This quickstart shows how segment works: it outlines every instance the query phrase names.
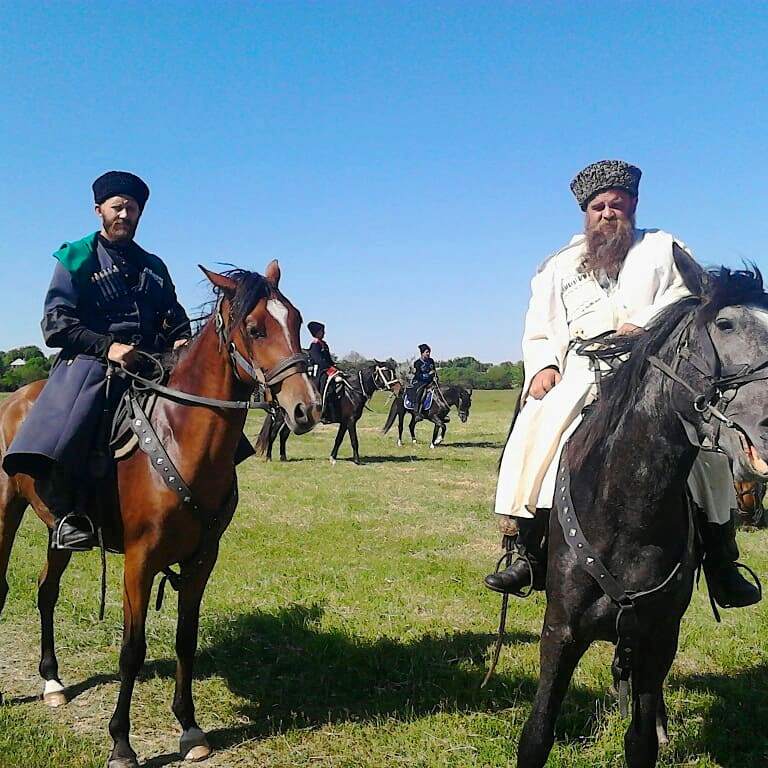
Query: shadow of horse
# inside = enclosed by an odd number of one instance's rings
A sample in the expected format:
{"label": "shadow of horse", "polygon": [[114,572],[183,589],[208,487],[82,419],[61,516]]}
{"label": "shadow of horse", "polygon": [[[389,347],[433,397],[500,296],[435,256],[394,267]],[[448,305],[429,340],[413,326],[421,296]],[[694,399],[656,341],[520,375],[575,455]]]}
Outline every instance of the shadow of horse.
{"label": "shadow of horse", "polygon": [[500,450],[505,444],[501,442],[491,441],[463,441],[455,442],[451,441],[443,444],[444,446],[458,448],[491,448]]}
{"label": "shadow of horse", "polygon": [[[333,723],[390,720],[405,721],[439,712],[496,712],[533,699],[537,678],[527,674],[498,674],[486,689],[480,688],[494,634],[467,632],[421,636],[410,641],[387,638],[373,640],[352,636],[341,630],[320,629],[323,607],[294,605],[276,614],[253,612],[222,620],[206,631],[207,645],[201,650],[196,667],[196,678],[223,677],[230,691],[240,699],[239,724],[209,731],[210,743],[220,751],[250,740],[298,729],[315,728]],[[561,737],[591,730],[595,714],[595,702],[604,692],[579,687],[572,692],[564,714],[565,731],[559,732]],[[538,634],[512,631],[506,641],[511,644],[538,643]],[[173,676],[174,664],[169,661],[154,665],[155,674]],[[145,765],[160,768],[178,757],[161,754]]]}

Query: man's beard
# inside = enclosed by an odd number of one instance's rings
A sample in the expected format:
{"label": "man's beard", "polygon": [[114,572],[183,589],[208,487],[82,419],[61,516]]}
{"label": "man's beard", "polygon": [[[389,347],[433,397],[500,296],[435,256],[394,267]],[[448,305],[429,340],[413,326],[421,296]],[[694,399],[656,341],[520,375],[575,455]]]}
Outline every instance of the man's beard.
{"label": "man's beard", "polygon": [[634,241],[634,216],[627,219],[614,219],[608,222],[602,221],[586,229],[586,252],[580,271],[592,274],[598,278],[602,273],[612,280],[616,280],[628,252]]}
{"label": "man's beard", "polygon": [[115,220],[106,230],[109,239],[114,242],[128,242],[132,240],[135,234],[138,222],[133,222],[125,220]]}

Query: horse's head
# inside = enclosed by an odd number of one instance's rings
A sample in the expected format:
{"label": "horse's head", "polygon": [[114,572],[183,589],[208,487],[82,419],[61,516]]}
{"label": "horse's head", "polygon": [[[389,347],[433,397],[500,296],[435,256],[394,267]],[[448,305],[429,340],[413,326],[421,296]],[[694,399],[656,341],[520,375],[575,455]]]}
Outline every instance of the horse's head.
{"label": "horse's head", "polygon": [[461,422],[464,423],[468,420],[471,404],[472,389],[465,389],[462,387],[458,387],[458,405],[457,403],[459,417]]}
{"label": "horse's head", "polygon": [[386,361],[381,361],[374,359],[374,364],[372,373],[375,383],[378,388],[392,392],[396,397],[402,392],[402,384],[397,377],[395,367],[393,363]]}
{"label": "horse's head", "polygon": [[733,271],[723,268],[702,275],[699,293],[701,302],[682,334],[678,354],[682,357],[679,373],[696,393],[688,402],[687,414],[695,424],[700,438],[720,447],[731,458],[736,480],[765,480],[768,476],[768,294],[764,289],[761,273],[756,269]]}
{"label": "horse's head", "polygon": [[225,344],[236,376],[244,382],[254,387],[260,381],[284,410],[289,428],[298,435],[313,429],[320,417],[320,405],[318,395],[306,372],[306,358],[301,349],[299,335],[302,320],[299,312],[279,290],[280,270],[278,262],[274,259],[267,267],[264,276],[244,270],[234,270],[224,274],[218,274],[201,267],[215,288],[218,298],[216,319],[219,336]]}

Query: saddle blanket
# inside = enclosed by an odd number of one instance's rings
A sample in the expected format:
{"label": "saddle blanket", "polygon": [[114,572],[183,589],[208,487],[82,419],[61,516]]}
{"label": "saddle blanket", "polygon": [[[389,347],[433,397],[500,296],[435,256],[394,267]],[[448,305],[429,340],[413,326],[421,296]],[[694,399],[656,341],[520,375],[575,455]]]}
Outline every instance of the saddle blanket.
{"label": "saddle blanket", "polygon": [[[415,393],[412,388],[407,388],[404,399],[404,403],[406,410],[413,411],[414,407]],[[433,399],[433,393],[430,389],[426,394],[422,402],[422,410],[429,411],[432,405]]]}

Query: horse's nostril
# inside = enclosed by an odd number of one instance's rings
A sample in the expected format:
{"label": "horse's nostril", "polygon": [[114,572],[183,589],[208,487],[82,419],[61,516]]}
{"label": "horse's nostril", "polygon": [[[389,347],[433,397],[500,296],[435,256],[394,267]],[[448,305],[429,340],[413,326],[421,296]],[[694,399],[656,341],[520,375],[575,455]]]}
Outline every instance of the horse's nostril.
{"label": "horse's nostril", "polygon": [[303,403],[299,403],[295,406],[294,413],[294,418],[297,423],[305,423],[308,419],[308,413],[307,409]]}

